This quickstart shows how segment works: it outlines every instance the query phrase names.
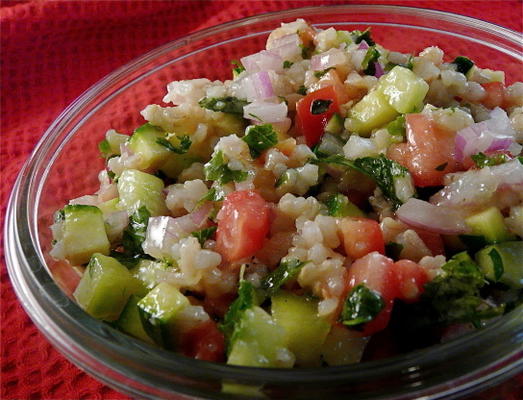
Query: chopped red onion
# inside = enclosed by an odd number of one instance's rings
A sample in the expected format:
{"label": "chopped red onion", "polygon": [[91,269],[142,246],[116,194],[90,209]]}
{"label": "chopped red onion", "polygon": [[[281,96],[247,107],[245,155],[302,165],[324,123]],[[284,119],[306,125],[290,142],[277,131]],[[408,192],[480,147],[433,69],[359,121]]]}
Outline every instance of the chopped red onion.
{"label": "chopped red onion", "polygon": [[346,54],[342,50],[335,48],[333,48],[321,54],[315,55],[311,58],[311,68],[316,71],[322,71],[328,68],[334,67],[341,64],[346,64],[348,59]]}
{"label": "chopped red onion", "polygon": [[512,155],[516,155],[520,152],[522,147],[514,141],[516,134],[505,111],[498,107],[490,112],[490,119],[477,123],[475,123],[457,132],[455,140],[455,146],[456,160],[462,162],[468,157],[479,152],[510,151]]}
{"label": "chopped red onion", "polygon": [[281,122],[286,119],[288,110],[287,105],[283,102],[279,103],[275,103],[266,101],[261,101],[257,100],[249,104],[243,108],[244,112],[244,118],[252,120],[255,123],[268,123]]}
{"label": "chopped red onion", "polygon": [[396,211],[398,218],[403,222],[411,226],[433,232],[443,234],[458,234],[467,232],[468,229],[463,218],[455,211],[445,207],[440,207],[418,199],[411,198]]}
{"label": "chopped red onion", "polygon": [[282,37],[273,41],[269,50],[273,53],[278,55],[283,60],[295,60],[297,56],[301,55],[302,49],[300,48],[301,40],[297,34],[291,34]]}
{"label": "chopped red onion", "polygon": [[262,71],[246,76],[242,81],[242,86],[246,95],[248,101],[261,100],[266,99],[274,96],[274,92],[272,84],[269,73],[266,71]]}
{"label": "chopped red onion", "polygon": [[191,217],[192,222],[199,226],[206,222],[213,209],[213,205],[209,202],[207,202],[194,210],[191,214],[189,214]]}
{"label": "chopped red onion", "polygon": [[369,46],[365,40],[362,40],[359,45],[357,49],[360,50],[366,50],[370,47]]}
{"label": "chopped red onion", "polygon": [[260,52],[241,58],[241,62],[244,67],[249,74],[256,73],[254,72],[273,70],[280,73],[283,69],[283,61],[281,57],[277,54],[271,51],[265,50],[260,51]]}
{"label": "chopped red onion", "polygon": [[379,78],[386,73],[385,72],[382,66],[379,62],[374,62],[375,72],[374,76],[378,78]]}

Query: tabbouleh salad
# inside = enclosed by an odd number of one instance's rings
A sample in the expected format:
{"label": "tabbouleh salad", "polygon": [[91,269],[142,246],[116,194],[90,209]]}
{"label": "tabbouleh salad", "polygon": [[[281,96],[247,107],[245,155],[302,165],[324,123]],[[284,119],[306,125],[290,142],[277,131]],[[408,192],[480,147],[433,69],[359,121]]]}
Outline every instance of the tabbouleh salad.
{"label": "tabbouleh salad", "polygon": [[415,56],[388,50],[373,41],[371,31],[317,30],[301,19],[275,29],[268,37],[265,49],[234,62],[231,81],[211,81],[205,78],[170,82],[163,101],[171,106],[150,105],[140,112],[147,122],[129,135],[109,130],[99,147],[107,167],[99,173],[100,189],[94,194],[74,199],[54,216],[52,257],[66,261],[79,273],[74,298],[86,312],[145,342],[195,358],[241,366],[300,367],[347,364],[432,345],[481,327],[519,305],[523,294],[523,82],[505,86],[503,72],[483,69],[464,55],[448,61],[439,47],[428,47]]}

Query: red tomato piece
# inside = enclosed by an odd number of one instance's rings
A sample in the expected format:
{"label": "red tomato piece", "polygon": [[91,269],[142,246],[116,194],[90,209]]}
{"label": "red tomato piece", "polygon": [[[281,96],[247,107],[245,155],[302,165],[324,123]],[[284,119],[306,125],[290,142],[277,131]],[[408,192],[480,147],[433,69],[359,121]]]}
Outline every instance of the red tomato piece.
{"label": "red tomato piece", "polygon": [[224,361],[225,355],[225,343],[224,336],[218,328],[215,322],[211,320],[208,320],[185,332],[181,340],[181,349],[183,354],[196,359],[215,362],[220,362]]}
{"label": "red tomato piece", "polygon": [[254,254],[263,247],[265,238],[269,232],[270,224],[270,210],[267,202],[256,191],[250,190],[238,191],[229,194],[224,200],[223,205],[217,217],[218,223],[218,227],[216,233],[216,249],[225,261],[230,262],[236,261]]}
{"label": "red tomato piece", "polygon": [[391,146],[388,153],[388,157],[409,169],[414,181],[415,185],[420,187],[437,186],[443,184],[443,176],[448,173],[462,170],[462,166],[455,160],[455,132],[450,131],[440,126],[423,114],[406,114],[407,142]]}
{"label": "red tomato piece", "polygon": [[383,235],[379,223],[371,219],[355,217],[345,217],[340,221],[339,226],[345,251],[347,255],[354,259],[360,258],[374,251],[384,254],[385,252],[385,245]]}
{"label": "red tomato piece", "polygon": [[480,85],[485,89],[486,93],[485,97],[480,102],[486,107],[490,109],[497,107],[502,107],[504,103],[505,96],[504,94],[505,88],[502,82],[491,82],[485,83]]}
{"label": "red tomato piece", "polygon": [[428,280],[428,276],[425,270],[416,263],[410,260],[400,260],[393,264],[392,269],[392,278],[393,284],[396,288],[396,298],[409,302],[417,301],[424,290],[424,285]]}
{"label": "red tomato piece", "polygon": [[416,228],[415,230],[420,238],[431,252],[433,256],[440,255],[445,255],[444,243],[441,235],[437,233],[427,231]]}
{"label": "red tomato piece", "polygon": [[[324,132],[325,126],[333,114],[340,111],[338,99],[334,86],[328,86],[310,93],[296,103],[296,127],[299,134],[304,136],[306,140],[306,144],[311,147],[317,144]],[[320,100],[330,102],[325,112],[314,114],[312,108],[314,102]]]}
{"label": "red tomato piece", "polygon": [[388,324],[393,305],[394,298],[396,297],[397,290],[395,286],[396,281],[393,279],[392,272],[394,261],[376,252],[372,252],[354,262],[348,270],[348,283],[349,291],[362,282],[366,287],[379,293],[385,303],[384,309],[377,315],[375,319],[364,325],[363,336],[369,336],[385,328]]}

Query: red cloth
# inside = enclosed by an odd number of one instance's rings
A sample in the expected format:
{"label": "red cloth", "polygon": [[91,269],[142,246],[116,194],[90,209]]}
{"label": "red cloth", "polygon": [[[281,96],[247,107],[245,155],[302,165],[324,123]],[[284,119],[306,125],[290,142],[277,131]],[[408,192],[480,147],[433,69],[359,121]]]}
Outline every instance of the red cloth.
{"label": "red cloth", "polygon": [[[194,31],[235,19],[270,11],[322,4],[348,3],[339,1],[100,1],[0,1],[1,45],[2,62],[1,75],[2,92],[1,101],[1,160],[2,182],[0,189],[0,222],[3,227],[7,198],[17,173],[44,131],[65,107],[85,90],[109,72],[138,56],[160,45]],[[60,355],[37,330],[21,307],[13,291],[6,272],[2,242],[0,250],[1,292],[1,350],[2,370],[0,399],[123,399],[127,398],[98,382],[78,369]],[[490,21],[517,31],[522,31],[522,1],[413,1],[362,1],[358,3],[387,3],[445,10]],[[513,399],[523,398],[521,379],[513,379],[510,384],[487,394],[486,398]]]}

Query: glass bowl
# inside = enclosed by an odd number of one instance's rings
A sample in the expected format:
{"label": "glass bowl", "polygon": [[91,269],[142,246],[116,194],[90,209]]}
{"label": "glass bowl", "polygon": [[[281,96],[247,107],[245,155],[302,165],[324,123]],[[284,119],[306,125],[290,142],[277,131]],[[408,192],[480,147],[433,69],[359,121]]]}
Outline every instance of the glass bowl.
{"label": "glass bowl", "polygon": [[95,85],[69,106],[49,128],[18,176],[9,202],[5,230],[8,270],[16,292],[28,314],[52,344],[75,364],[109,386],[137,398],[255,398],[309,399],[348,396],[353,399],[457,398],[498,383],[523,370],[523,307],[518,308],[485,328],[450,342],[388,359],[338,367],[292,370],[248,368],[215,364],[191,359],[151,347],[122,333],[86,314],[71,299],[67,282],[69,269],[50,259],[52,215],[70,199],[97,190],[97,172],[104,166],[96,146],[108,128],[129,133],[142,122],[139,112],[148,104],[161,102],[167,83],[173,80],[197,78],[229,79],[231,71],[230,61],[261,49],[270,31],[284,21],[289,22],[301,16],[321,28],[332,26],[348,30],[372,28],[375,40],[391,50],[416,52],[430,45],[439,45],[449,58],[468,54],[480,67],[506,70],[507,84],[523,80],[521,36],[513,31],[476,19],[430,10],[391,6],[346,5],[306,8],[266,14],[228,23],[199,32],[167,44],[120,68]]}

